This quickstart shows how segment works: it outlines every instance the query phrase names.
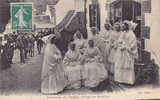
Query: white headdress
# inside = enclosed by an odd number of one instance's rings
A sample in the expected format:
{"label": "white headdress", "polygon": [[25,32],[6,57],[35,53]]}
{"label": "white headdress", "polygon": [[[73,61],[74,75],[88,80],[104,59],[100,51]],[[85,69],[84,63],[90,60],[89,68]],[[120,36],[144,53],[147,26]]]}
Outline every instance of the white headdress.
{"label": "white headdress", "polygon": [[133,22],[134,21],[131,21],[131,25],[133,30],[135,30],[135,28],[136,28],[138,24]]}
{"label": "white headdress", "polygon": [[123,20],[123,22],[128,24],[130,29],[134,31],[138,24],[132,21],[125,20],[124,22]]}

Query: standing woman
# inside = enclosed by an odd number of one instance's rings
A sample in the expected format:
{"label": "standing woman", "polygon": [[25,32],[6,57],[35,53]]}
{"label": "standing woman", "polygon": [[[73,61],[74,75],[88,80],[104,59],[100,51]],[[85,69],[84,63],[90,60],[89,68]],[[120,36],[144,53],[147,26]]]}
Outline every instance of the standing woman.
{"label": "standing woman", "polygon": [[98,48],[102,54],[103,48],[101,48],[105,46],[103,45],[101,39],[98,28],[96,27],[92,27],[91,30],[92,34],[92,38],[91,36],[88,40],[93,40],[94,42],[94,46]]}
{"label": "standing woman", "polygon": [[138,58],[137,43],[137,42],[134,32],[133,34],[133,29],[132,25],[127,22],[123,24],[123,33],[120,37],[118,41],[118,46],[116,54],[115,67],[115,71],[114,80],[120,83],[123,83],[133,85],[135,83],[135,79],[134,64],[135,59]]}
{"label": "standing woman", "polygon": [[115,53],[116,53],[117,45],[117,40],[119,39],[121,32],[121,28],[119,23],[115,23],[114,26],[114,32],[113,30],[111,34],[110,32],[110,53],[108,58],[109,64],[110,65],[109,68],[109,73],[112,77],[114,74],[114,69],[115,59],[113,58],[116,58]]}
{"label": "standing woman", "polygon": [[53,36],[50,41],[46,46],[44,54],[44,58],[42,70],[41,83],[41,92],[44,94],[56,94],[62,91],[64,91],[62,90],[66,87],[66,83],[67,81],[65,76],[64,67],[62,65],[62,58],[61,54],[59,50],[56,46],[55,44],[56,42],[57,37]]}
{"label": "standing woman", "polygon": [[105,31],[101,33],[100,32],[100,37],[105,40],[108,40],[109,36],[110,35],[112,26],[108,23],[104,24]]}
{"label": "standing woman", "polygon": [[99,36],[101,36],[102,44],[101,42],[102,46],[101,48],[102,48],[103,59],[106,69],[109,70],[109,65],[110,67],[108,59],[110,52],[110,36],[112,32],[111,29],[111,25],[109,24],[105,24],[104,28],[105,26],[105,32]]}
{"label": "standing woman", "polygon": [[81,31],[77,31],[75,34],[73,43],[76,44],[76,48],[82,55],[84,52],[84,50],[86,46],[85,45],[85,40],[83,38],[82,33],[79,32]]}
{"label": "standing woman", "polygon": [[0,71],[3,66],[4,66],[2,60],[2,54],[3,50],[2,45],[2,37],[0,37]]}
{"label": "standing woman", "polygon": [[1,41],[0,45],[1,53],[1,59],[0,63],[1,61],[0,69],[2,69],[2,70],[10,68],[11,66],[8,59],[7,52],[8,50],[7,41]]}

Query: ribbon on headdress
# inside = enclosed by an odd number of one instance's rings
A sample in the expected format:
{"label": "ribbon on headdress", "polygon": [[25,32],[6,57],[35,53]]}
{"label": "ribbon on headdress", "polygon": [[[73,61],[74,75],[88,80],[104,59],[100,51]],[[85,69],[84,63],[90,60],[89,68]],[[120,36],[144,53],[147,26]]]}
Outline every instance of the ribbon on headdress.
{"label": "ribbon on headdress", "polygon": [[55,34],[51,34],[42,38],[42,41],[46,43],[49,43],[54,36],[55,38]]}
{"label": "ribbon on headdress", "polygon": [[98,33],[98,28],[96,27],[91,27],[91,31],[97,31]]}
{"label": "ribbon on headdress", "polygon": [[134,21],[131,21],[131,25],[133,30],[135,30],[135,28],[136,28],[138,24],[133,22]]}
{"label": "ribbon on headdress", "polygon": [[125,20],[124,23],[125,23],[129,25],[130,29],[135,30],[135,28],[136,28],[138,24],[132,21]]}
{"label": "ribbon on headdress", "polygon": [[107,25],[110,27],[111,27],[113,26],[109,23],[104,24]]}
{"label": "ribbon on headdress", "polygon": [[121,23],[118,22],[114,23],[114,25],[121,25],[119,24]]}

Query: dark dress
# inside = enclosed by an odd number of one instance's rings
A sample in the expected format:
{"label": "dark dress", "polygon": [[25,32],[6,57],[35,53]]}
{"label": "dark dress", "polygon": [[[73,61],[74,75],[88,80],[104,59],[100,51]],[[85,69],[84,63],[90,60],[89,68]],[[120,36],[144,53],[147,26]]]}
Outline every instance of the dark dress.
{"label": "dark dress", "polygon": [[0,70],[3,65],[2,64],[2,46],[0,44]]}
{"label": "dark dress", "polygon": [[0,55],[0,70],[7,69],[11,67],[11,66],[8,59],[6,51],[7,48],[4,46],[0,45],[0,52],[1,50]]}

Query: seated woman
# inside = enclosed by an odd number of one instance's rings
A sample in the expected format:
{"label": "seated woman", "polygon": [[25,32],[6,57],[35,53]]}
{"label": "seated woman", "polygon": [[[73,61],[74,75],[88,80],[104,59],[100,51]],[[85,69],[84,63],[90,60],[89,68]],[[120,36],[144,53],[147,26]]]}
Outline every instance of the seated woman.
{"label": "seated woman", "polygon": [[82,33],[79,32],[81,31],[77,31],[75,34],[73,43],[74,42],[76,45],[76,49],[79,50],[79,51],[82,55],[84,52],[85,46],[86,48],[85,44],[85,40],[83,38]]}
{"label": "seated woman", "polygon": [[76,49],[76,45],[73,43],[71,43],[69,47],[69,49],[64,58],[64,61],[63,62],[66,67],[65,68],[66,75],[68,79],[67,89],[77,89],[81,87],[81,81],[82,77],[81,74],[82,66],[80,64],[80,54]]}
{"label": "seated woman", "polygon": [[101,54],[98,48],[94,46],[94,42],[93,40],[89,40],[88,44],[90,45],[87,48],[83,57],[84,68],[83,72],[82,76],[83,75],[84,82],[84,86],[89,88],[93,88],[99,85],[99,83],[105,80],[108,76],[108,74],[106,70],[105,69],[102,58]]}

